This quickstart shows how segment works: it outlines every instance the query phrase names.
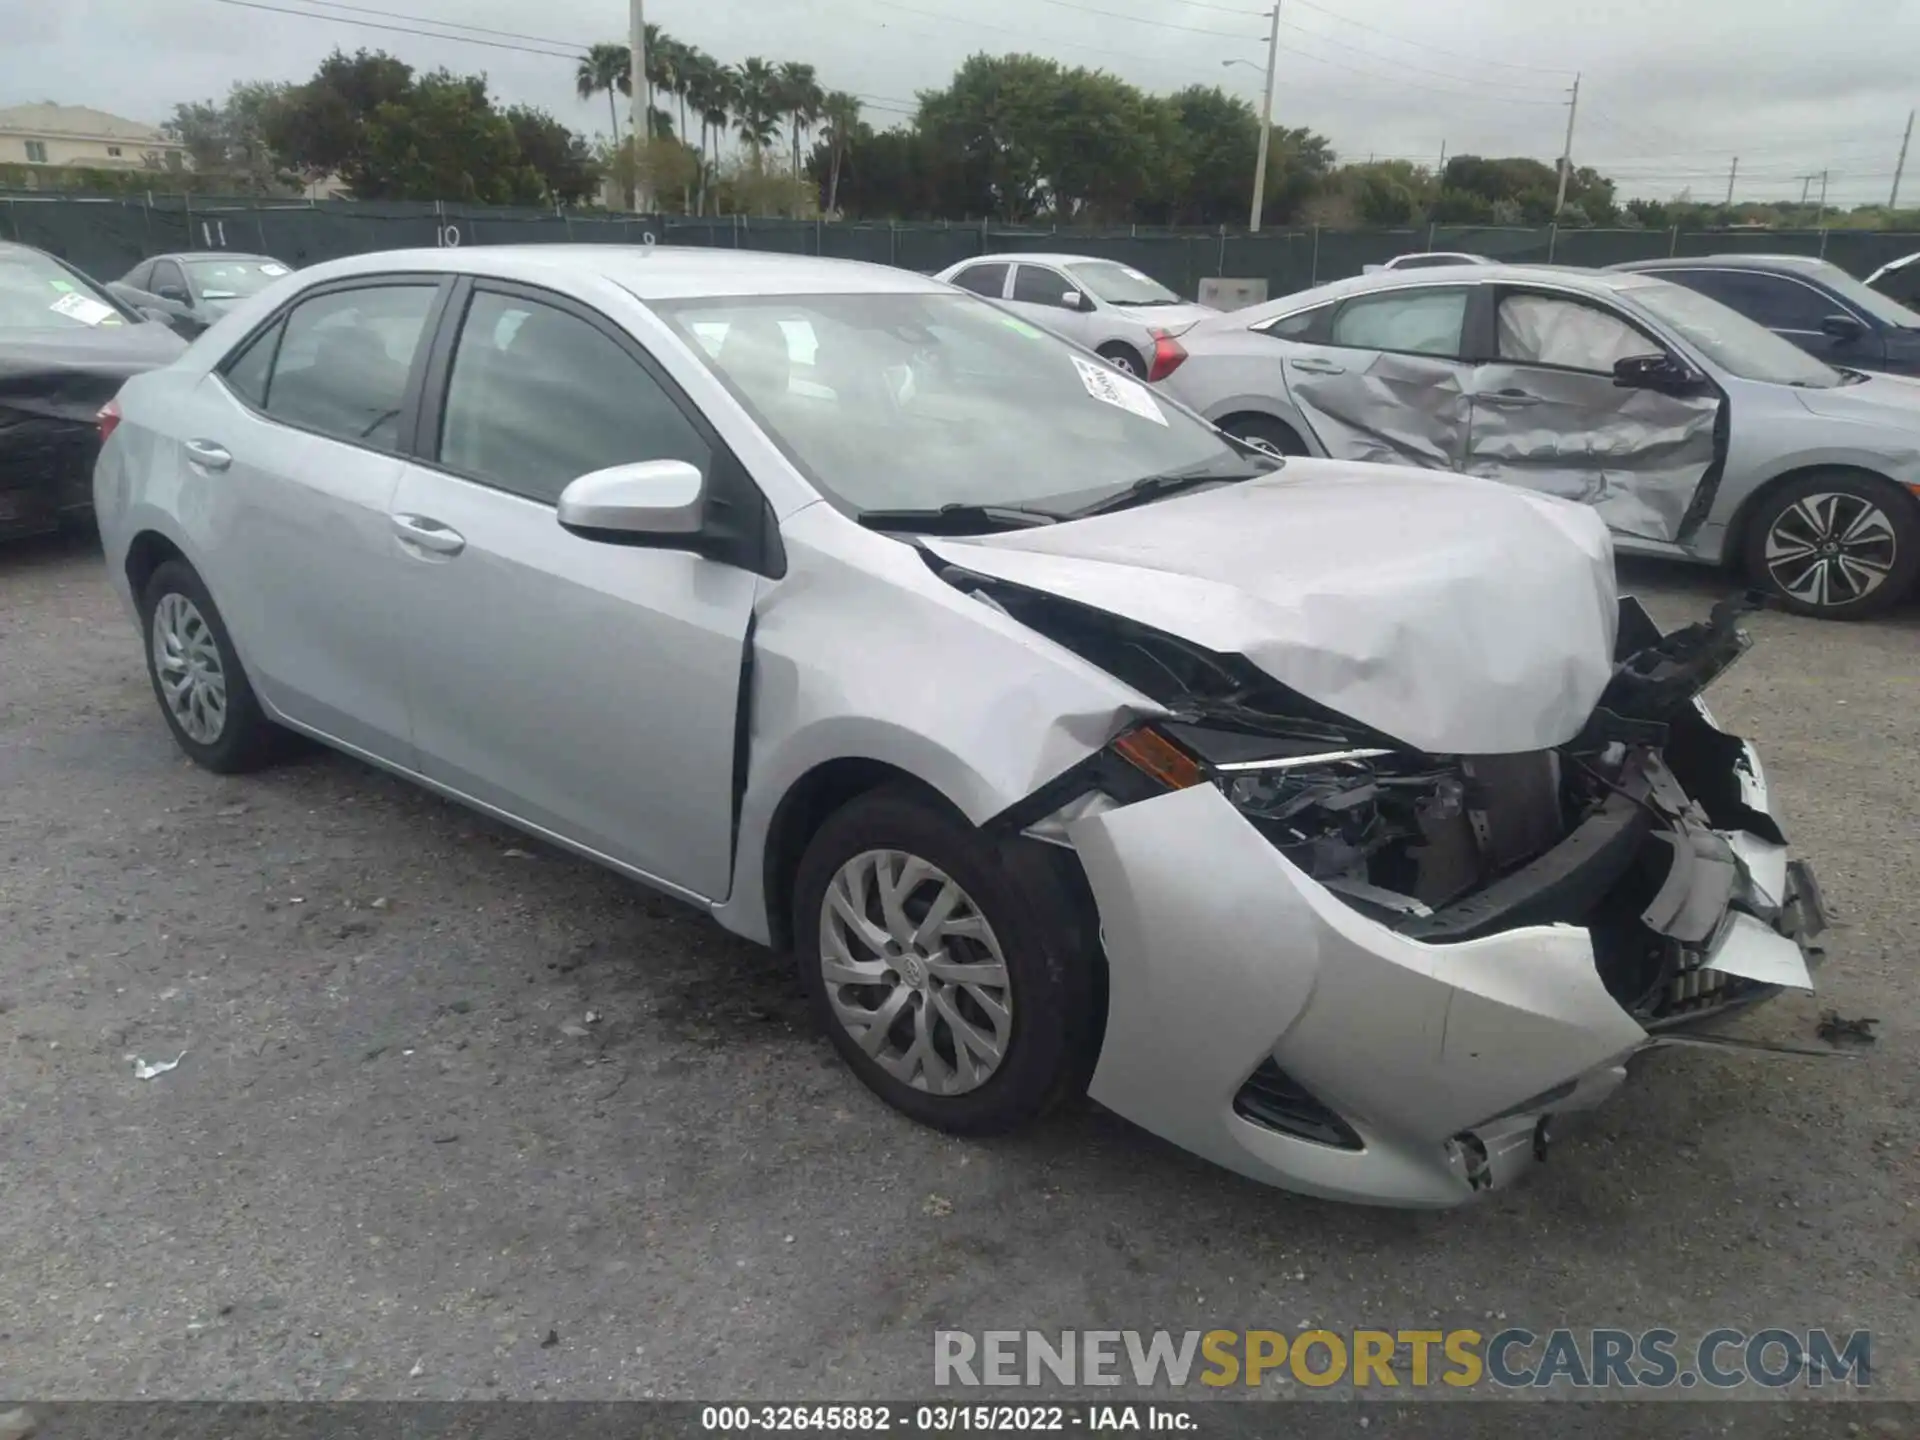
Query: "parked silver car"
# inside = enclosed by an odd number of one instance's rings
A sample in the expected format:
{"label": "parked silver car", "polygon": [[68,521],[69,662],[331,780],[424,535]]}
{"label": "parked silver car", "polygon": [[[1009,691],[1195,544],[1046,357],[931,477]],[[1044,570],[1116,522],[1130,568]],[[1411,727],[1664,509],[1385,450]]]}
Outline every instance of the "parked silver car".
{"label": "parked silver car", "polygon": [[1492,266],[1355,278],[1212,319],[1181,336],[1188,357],[1161,387],[1234,434],[1277,450],[1454,470],[1585,502],[1605,517],[1621,550],[1738,567],[1800,613],[1851,619],[1879,612],[1908,592],[1920,567],[1920,385],[1831,367],[1705,295],[1646,275]]}
{"label": "parked silver car", "polygon": [[1185,357],[1176,339],[1191,325],[1220,313],[1210,307],[1186,301],[1141,271],[1109,259],[1059,254],[995,254],[968,260],[939,273],[938,278],[1003,304],[1005,308],[1108,359],[1116,367],[1141,378],[1156,379],[1168,373]]}
{"label": "parked silver car", "polygon": [[1746,644],[1730,613],[1666,636],[1615,590],[1609,537],[1591,510],[1471,479],[1264,455],[1073,347],[950,287],[896,270],[768,254],[559,246],[380,253],[319,265],[218,322],[176,365],[130,382],[107,411],[95,492],[109,573],[140,627],[155,696],[181,750],[218,772],[261,765],[299,731],[700,906],[734,932],[792,950],[822,1025],[862,1081],[909,1116],[962,1133],[1007,1128],[1078,1090],[1164,1137],[1253,1177],[1330,1197],[1442,1208],[1512,1179],[1546,1154],[1554,1117],[1592,1105],[1621,1082],[1627,1060],[1705,1018],[1809,982],[1821,911],[1809,871],[1790,859],[1752,749],[1719,729],[1694,697]]}
{"label": "parked silver car", "polygon": [[1371,274],[1386,271],[1399,271],[1495,263],[1489,257],[1463,252],[1441,252],[1429,251],[1401,254],[1381,263],[1363,265],[1363,273]]}

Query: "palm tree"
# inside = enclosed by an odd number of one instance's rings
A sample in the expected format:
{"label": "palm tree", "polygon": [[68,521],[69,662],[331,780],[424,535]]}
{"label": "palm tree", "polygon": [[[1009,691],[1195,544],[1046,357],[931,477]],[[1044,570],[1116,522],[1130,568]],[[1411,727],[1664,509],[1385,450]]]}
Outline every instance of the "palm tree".
{"label": "palm tree", "polygon": [[685,47],[655,24],[649,22],[646,26],[646,63],[649,107],[651,113],[656,92],[672,95],[678,91],[680,57]]}
{"label": "palm tree", "polygon": [[576,72],[576,93],[581,100],[589,100],[597,93],[604,90],[608,97],[611,124],[610,139],[615,145],[619,145],[621,130],[614,94],[630,94],[631,54],[629,46],[610,43],[600,43],[592,46],[587,54],[580,58]]}
{"label": "palm tree", "polygon": [[684,81],[684,100],[691,105],[701,124],[700,152],[701,164],[698,211],[704,214],[707,182],[710,174],[708,155],[712,149],[712,169],[717,169],[719,164],[718,141],[729,125],[732,94],[729,71],[710,55],[695,48],[688,51]]}
{"label": "palm tree", "polygon": [[861,103],[857,96],[847,92],[835,91],[824,95],[820,108],[820,116],[825,122],[827,139],[830,149],[830,171],[826,210],[830,219],[836,215],[838,191],[843,161],[860,126]]}
{"label": "palm tree", "polygon": [[778,67],[775,84],[775,99],[778,112],[787,117],[790,125],[791,154],[793,175],[797,179],[800,174],[800,141],[803,128],[809,127],[818,119],[823,97],[813,65],[799,62],[785,62]]}
{"label": "palm tree", "polygon": [[778,121],[784,110],[780,102],[778,71],[761,57],[749,57],[735,73],[734,119],[739,137],[754,153],[756,160],[763,158],[766,147],[773,143],[778,133]]}

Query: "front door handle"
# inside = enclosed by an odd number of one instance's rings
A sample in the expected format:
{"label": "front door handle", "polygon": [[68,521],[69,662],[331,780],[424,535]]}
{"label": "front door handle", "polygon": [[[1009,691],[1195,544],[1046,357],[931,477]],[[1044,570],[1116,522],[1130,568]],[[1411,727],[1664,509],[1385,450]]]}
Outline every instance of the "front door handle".
{"label": "front door handle", "polygon": [[394,532],[402,543],[433,554],[451,556],[459,554],[464,548],[466,542],[460,534],[437,520],[416,514],[396,514],[391,517]]}
{"label": "front door handle", "polygon": [[1508,389],[1481,395],[1479,399],[1484,403],[1501,408],[1523,408],[1541,403],[1538,397],[1513,389]]}
{"label": "front door handle", "polygon": [[1294,369],[1305,373],[1323,375],[1339,375],[1345,373],[1344,367],[1325,360],[1308,357],[1309,358],[1295,358],[1289,362]]}
{"label": "front door handle", "polygon": [[214,442],[202,439],[190,439],[183,443],[190,463],[209,471],[226,471],[232,463],[232,456],[228,450]]}

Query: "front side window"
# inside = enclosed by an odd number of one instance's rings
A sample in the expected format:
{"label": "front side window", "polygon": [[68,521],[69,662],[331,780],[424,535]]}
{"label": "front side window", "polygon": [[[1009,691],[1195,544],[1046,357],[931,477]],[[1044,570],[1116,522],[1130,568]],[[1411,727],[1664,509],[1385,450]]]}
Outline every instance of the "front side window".
{"label": "front side window", "polygon": [[1619,291],[1622,299],[1669,327],[1713,363],[1738,379],[1808,388],[1830,388],[1846,382],[1844,376],[1765,327],[1712,298],[1687,287],[1662,280],[1650,279],[1624,284]]}
{"label": "front side window", "polygon": [[1758,271],[1722,270],[1662,271],[1669,278],[1718,300],[1770,329],[1818,333],[1826,316],[1841,312],[1840,303],[1799,281]]}
{"label": "front side window", "polygon": [[1150,306],[1183,304],[1178,295],[1142,272],[1114,261],[1084,261],[1067,266],[1068,273],[1080,287],[1106,303],[1118,306]]}
{"label": "front side window", "polygon": [[1001,263],[975,265],[954,275],[952,283],[971,292],[991,298],[1000,298],[1004,291],[1009,265]]}
{"label": "front side window", "polygon": [[480,290],[472,299],[456,345],[442,424],[439,461],[448,468],[532,500],[553,504],[567,484],[584,474],[624,464],[663,459],[685,460],[707,473],[711,450],[673,398],[627,351],[596,326],[564,310],[516,296]]}
{"label": "front side window", "polygon": [[970,296],[928,292],[685,299],[653,303],[818,490],[847,510],[936,510],[945,505],[994,505],[1063,510],[1155,475],[1205,473],[1243,479],[1251,462],[1209,426],[1032,324]]}
{"label": "front side window", "polygon": [[1065,278],[1053,270],[1033,265],[1022,264],[1016,267],[1012,300],[1019,302],[1056,308],[1070,308],[1064,298],[1065,294],[1074,288]]}
{"label": "front side window", "polygon": [[1453,358],[1460,354],[1469,291],[1465,288],[1426,288],[1389,291],[1348,300],[1334,318],[1330,343],[1339,346]]}
{"label": "front side window", "polygon": [[1500,301],[1497,320],[1497,355],[1503,361],[1556,367],[1611,375],[1616,362],[1627,357],[1661,353],[1663,347],[1621,318],[1600,308],[1565,298],[1540,294],[1508,293]]}
{"label": "front side window", "polygon": [[1806,266],[1807,272],[1853,307],[1875,318],[1883,324],[1899,328],[1920,329],[1920,314],[1894,298],[1871,288],[1838,266],[1825,260]]}
{"label": "front side window", "polygon": [[342,440],[383,450],[395,449],[410,369],[438,286],[424,283],[383,285],[328,292],[298,304],[288,316],[266,393],[266,412],[278,420]]}

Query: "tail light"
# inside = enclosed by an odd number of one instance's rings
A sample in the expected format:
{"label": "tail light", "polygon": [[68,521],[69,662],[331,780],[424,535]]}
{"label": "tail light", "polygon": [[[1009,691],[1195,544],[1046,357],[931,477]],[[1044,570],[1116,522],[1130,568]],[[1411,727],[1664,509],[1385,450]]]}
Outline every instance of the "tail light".
{"label": "tail light", "polygon": [[1188,357],[1188,353],[1173,335],[1156,329],[1153,333],[1154,350],[1147,378],[1151,383],[1161,381],[1174,372]]}
{"label": "tail light", "polygon": [[123,415],[116,400],[110,400],[97,412],[97,421],[100,443],[104,445],[117,426]]}

